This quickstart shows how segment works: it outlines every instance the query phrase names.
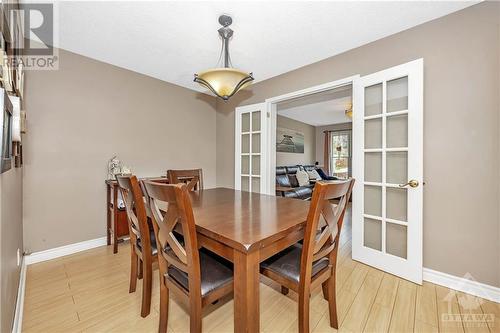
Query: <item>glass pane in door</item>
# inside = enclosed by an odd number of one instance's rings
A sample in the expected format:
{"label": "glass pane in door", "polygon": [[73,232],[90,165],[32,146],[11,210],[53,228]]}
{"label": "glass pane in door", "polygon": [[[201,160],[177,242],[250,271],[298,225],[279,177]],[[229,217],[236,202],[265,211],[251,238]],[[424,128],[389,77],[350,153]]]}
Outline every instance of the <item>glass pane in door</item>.
{"label": "glass pane in door", "polygon": [[250,172],[250,160],[248,155],[242,155],[241,158],[241,174],[246,175],[248,175]]}
{"label": "glass pane in door", "polygon": [[382,250],[382,221],[368,218],[364,218],[364,236],[363,234],[364,241],[364,246],[380,251]]}
{"label": "glass pane in door", "polygon": [[387,117],[387,123],[386,127],[387,135],[386,133],[387,144],[387,148],[399,148],[408,146],[408,116],[405,114],[399,115]]}
{"label": "glass pane in door", "polygon": [[381,217],[382,215],[382,186],[375,186],[365,185],[364,190],[364,213],[369,215]]}
{"label": "glass pane in door", "polygon": [[401,221],[407,221],[407,188],[389,188],[389,186],[386,190],[386,217],[390,219]]}
{"label": "glass pane in door", "polygon": [[406,259],[407,257],[407,226],[388,222],[386,224],[386,252],[393,255]]}
{"label": "glass pane in door", "polygon": [[386,152],[386,182],[390,184],[406,184],[408,177],[408,156],[407,152],[403,151],[404,152]]}
{"label": "glass pane in door", "polygon": [[392,80],[387,82],[387,112],[394,112],[406,110],[408,109],[408,77],[406,76],[401,78]]}
{"label": "glass pane in door", "polygon": [[246,176],[242,176],[241,179],[241,191],[249,191],[249,183],[250,177]]}
{"label": "glass pane in door", "polygon": [[382,183],[382,153],[376,152],[365,153],[365,167],[364,174],[366,182],[371,182]]}
{"label": "glass pane in door", "polygon": [[260,175],[260,155],[253,155],[252,158],[252,175]]}
{"label": "glass pane in door", "polygon": [[259,133],[255,133],[253,134],[252,135],[252,153],[260,153],[260,144],[261,146],[260,139],[260,135]]}
{"label": "glass pane in door", "polygon": [[249,134],[243,134],[241,138],[241,153],[246,153],[247,155],[250,151],[250,138]]}
{"label": "glass pane in door", "polygon": [[250,113],[243,113],[242,116],[242,120],[241,131],[244,132],[249,132],[250,130]]}
{"label": "glass pane in door", "polygon": [[382,113],[383,100],[382,89],[382,84],[380,83],[375,85],[365,88],[365,116],[370,116],[377,115]]}
{"label": "glass pane in door", "polygon": [[260,178],[256,177],[252,177],[252,192],[259,193],[260,193]]}
{"label": "glass pane in door", "polygon": [[376,119],[366,120],[365,123],[365,149],[377,149],[382,148],[382,121],[381,117]]}
{"label": "glass pane in door", "polygon": [[255,111],[257,112],[252,112],[252,130],[253,132],[258,131],[260,131],[261,121],[261,112],[259,111]]}

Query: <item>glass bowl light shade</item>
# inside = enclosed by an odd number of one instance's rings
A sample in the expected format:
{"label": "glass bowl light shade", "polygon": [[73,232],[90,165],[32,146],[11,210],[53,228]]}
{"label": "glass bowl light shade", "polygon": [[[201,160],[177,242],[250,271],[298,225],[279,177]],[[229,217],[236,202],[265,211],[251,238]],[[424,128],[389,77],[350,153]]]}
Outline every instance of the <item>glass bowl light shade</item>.
{"label": "glass bowl light shade", "polygon": [[227,101],[235,93],[249,85],[254,79],[252,73],[248,73],[232,68],[214,68],[195,75],[194,81],[207,88],[219,97]]}

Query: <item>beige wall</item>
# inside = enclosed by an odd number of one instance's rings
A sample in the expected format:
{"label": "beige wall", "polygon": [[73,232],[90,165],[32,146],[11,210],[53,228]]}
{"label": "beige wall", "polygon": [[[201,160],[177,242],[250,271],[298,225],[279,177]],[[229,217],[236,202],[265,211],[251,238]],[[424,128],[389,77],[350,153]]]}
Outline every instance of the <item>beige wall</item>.
{"label": "beige wall", "polygon": [[22,198],[22,168],[13,168],[0,175],[0,272],[1,270],[0,281],[1,288],[0,297],[0,310],[1,318],[0,332],[10,332],[12,328],[14,314],[17,296],[20,269],[17,265],[17,249],[23,250]]}
{"label": "beige wall", "polygon": [[491,285],[500,286],[499,178],[500,174],[499,99],[499,3],[486,2],[322,61],[256,84],[247,91],[234,97],[229,103],[217,102],[217,183],[221,186],[233,186],[234,172],[234,143],[234,106],[263,102],[267,98],[357,74],[368,74],[419,58],[424,58],[425,66],[424,127],[424,170],[426,184],[424,194],[424,266],[436,270],[459,276],[469,272],[478,280]]}
{"label": "beige wall", "polygon": [[277,127],[281,127],[296,130],[304,134],[304,153],[294,153],[276,152],[276,164],[277,166],[314,164],[316,153],[315,138],[316,132],[314,126],[286,117],[277,115]]}
{"label": "beige wall", "polygon": [[324,131],[335,131],[352,129],[352,122],[347,122],[349,123],[344,123],[336,124],[321,126],[316,127],[315,139],[316,151],[316,161],[318,161],[320,165],[325,165],[324,158],[324,144],[325,140],[324,135]]}
{"label": "beige wall", "polygon": [[115,154],[139,176],[153,176],[165,174],[168,168],[203,168],[206,188],[216,185],[216,123],[215,98],[81,56],[61,50],[60,55],[60,69],[56,71],[27,71],[25,105],[29,113],[27,126],[28,132],[25,148],[24,208],[24,234],[25,248],[30,251],[38,251],[105,236],[106,224],[105,201],[106,197],[104,180],[107,176],[107,160]]}

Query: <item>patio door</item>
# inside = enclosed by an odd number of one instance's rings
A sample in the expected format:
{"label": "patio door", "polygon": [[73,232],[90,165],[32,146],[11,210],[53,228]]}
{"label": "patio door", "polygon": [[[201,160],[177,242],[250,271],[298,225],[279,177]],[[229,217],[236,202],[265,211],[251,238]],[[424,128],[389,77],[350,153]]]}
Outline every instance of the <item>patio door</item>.
{"label": "patio door", "polygon": [[250,192],[264,193],[267,187],[268,171],[267,165],[268,157],[268,148],[266,145],[268,138],[268,120],[265,103],[260,103],[235,108],[235,189]]}
{"label": "patio door", "polygon": [[353,220],[352,253],[354,259],[416,283],[422,284],[422,249],[423,183],[423,59],[414,61],[362,77],[354,83],[353,142],[353,175],[356,181],[353,197]]}

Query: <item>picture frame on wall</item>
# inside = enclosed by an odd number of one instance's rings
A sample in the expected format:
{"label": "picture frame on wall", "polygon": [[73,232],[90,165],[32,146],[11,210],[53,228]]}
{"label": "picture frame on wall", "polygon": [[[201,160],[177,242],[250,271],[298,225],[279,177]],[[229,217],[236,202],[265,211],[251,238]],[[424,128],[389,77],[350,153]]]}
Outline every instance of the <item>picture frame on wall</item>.
{"label": "picture frame on wall", "polygon": [[2,139],[0,149],[0,172],[2,173],[11,169],[12,165],[12,134],[13,112],[13,108],[12,104],[9,99],[7,94],[4,89],[0,89],[0,104],[2,107],[2,112],[0,112],[0,136]]}
{"label": "picture frame on wall", "polygon": [[276,152],[295,153],[304,153],[304,133],[296,130],[279,127],[278,126],[276,136]]}

